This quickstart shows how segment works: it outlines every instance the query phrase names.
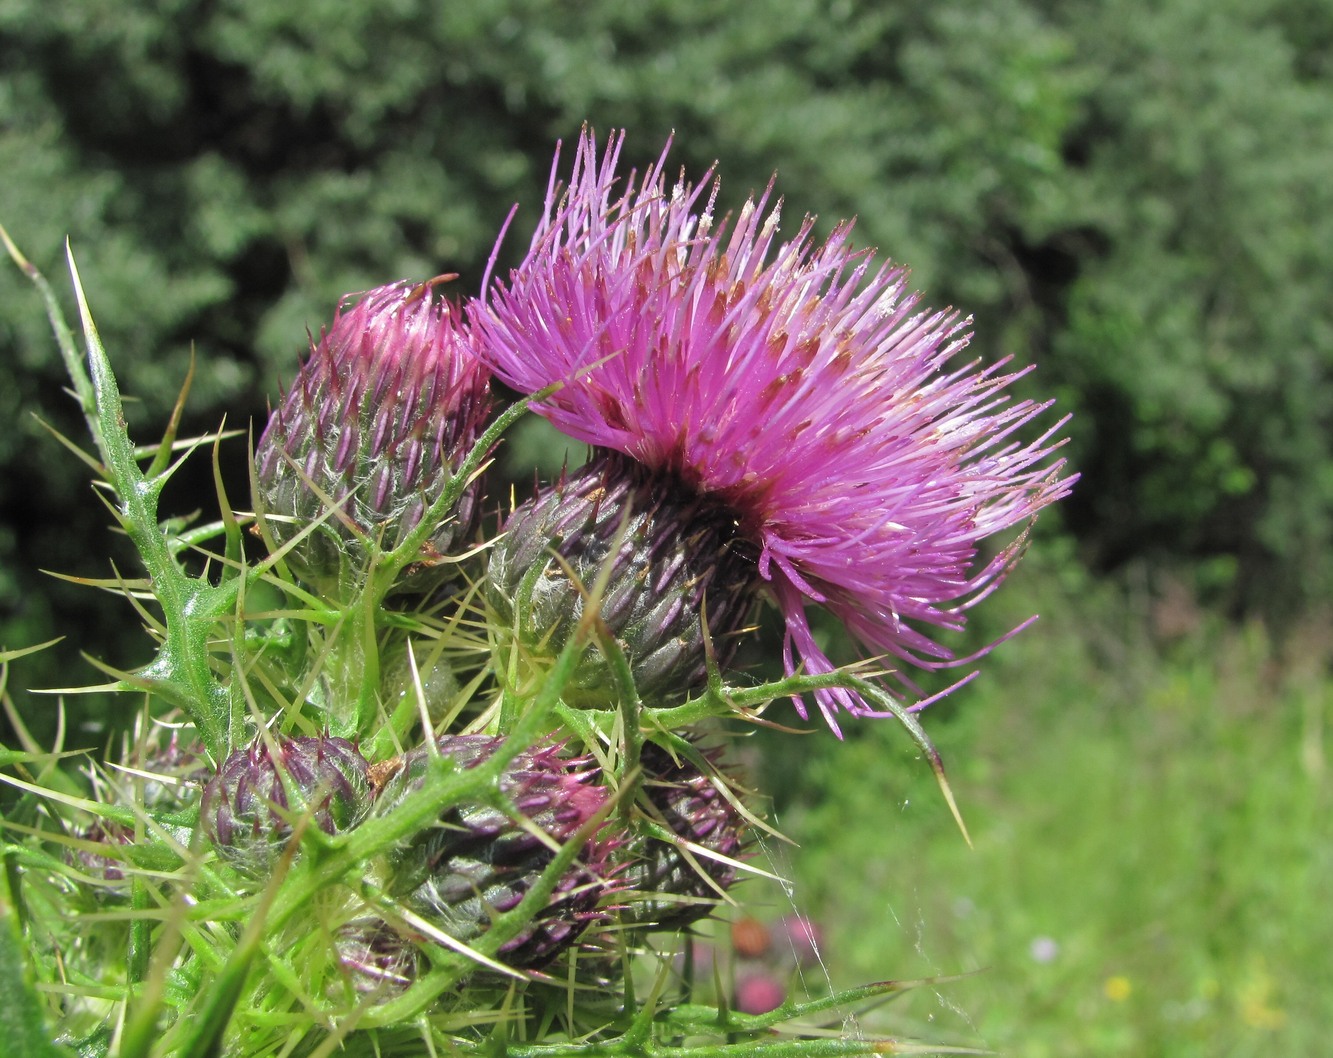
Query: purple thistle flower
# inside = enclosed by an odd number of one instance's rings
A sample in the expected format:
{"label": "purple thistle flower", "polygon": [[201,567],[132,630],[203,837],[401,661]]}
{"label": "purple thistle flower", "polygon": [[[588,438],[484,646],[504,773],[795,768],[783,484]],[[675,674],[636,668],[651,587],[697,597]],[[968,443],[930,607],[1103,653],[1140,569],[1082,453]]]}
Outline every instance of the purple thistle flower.
{"label": "purple thistle flower", "polygon": [[823,931],[818,924],[806,916],[793,912],[781,918],[774,929],[777,954],[796,963],[799,967],[810,968],[821,962],[820,950],[823,945]]}
{"label": "purple thistle flower", "polygon": [[[983,560],[979,542],[1023,524],[1068,492],[1073,478],[1061,478],[1062,461],[1050,462],[1062,420],[1033,442],[1019,441],[1017,431],[1049,406],[1010,399],[1004,391],[1024,372],[1005,373],[1005,365],[952,364],[970,337],[956,311],[925,311],[906,287],[906,271],[850,249],[851,223],[840,224],[822,246],[812,244],[813,219],[805,218],[791,241],[778,242],[780,202],[770,203],[771,190],[747,202],[731,225],[713,220],[715,193],[682,181],[667,189],[664,154],[642,179],[614,188],[623,135],[610,140],[599,164],[593,135],[581,136],[567,192],[552,178],[542,219],[525,260],[468,312],[479,354],[506,383],[525,393],[564,383],[535,409],[563,432],[592,445],[625,453],[673,485],[728,505],[757,555],[757,572],[786,622],[784,657],[787,672],[825,673],[835,667],[816,643],[806,612],[810,602],[827,607],[868,649],[929,669],[962,662],[925,630],[963,628],[966,610],[992,590],[1021,554],[1022,537]],[[834,731],[839,707],[854,715],[881,715],[854,693],[835,689],[816,692],[818,703]]]}
{"label": "purple thistle flower", "polygon": [[[278,541],[285,542],[326,511],[327,504],[315,488],[340,505],[316,534],[306,538],[293,556],[304,573],[320,578],[337,574],[344,553],[362,554],[364,536],[374,538],[383,526],[382,548],[391,549],[418,524],[482,432],[489,412],[489,372],[471,353],[455,308],[433,295],[432,284],[403,281],[343,299],[333,322],[301,368],[291,388],[272,415],[255,451],[260,494],[269,513],[295,518],[295,523],[269,522]],[[452,544],[470,531],[476,514],[477,486],[466,490],[451,518],[432,531],[424,564],[448,552]],[[413,578],[413,587],[430,588],[438,578]]]}
{"label": "purple thistle flower", "polygon": [[760,1015],[768,1013],[780,1007],[787,1000],[787,988],[774,975],[761,970],[745,974],[736,983],[733,1001],[736,1009],[741,1013],[751,1015]]}

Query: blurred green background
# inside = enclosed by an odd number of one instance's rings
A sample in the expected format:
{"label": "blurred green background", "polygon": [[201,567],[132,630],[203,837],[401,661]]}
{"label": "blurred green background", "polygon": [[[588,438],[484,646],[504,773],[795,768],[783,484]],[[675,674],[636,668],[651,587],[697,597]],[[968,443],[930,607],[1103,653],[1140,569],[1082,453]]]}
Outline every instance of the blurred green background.
{"label": "blurred green background", "polygon": [[[979,619],[978,644],[1039,609],[1045,619],[987,659],[983,678],[930,711],[977,847],[968,851],[894,724],[860,725],[842,745],[824,735],[761,740],[779,818],[803,847],[789,855],[800,908],[824,921],[835,980],[978,972],[916,993],[895,1014],[923,1031],[1024,1055],[1318,1055],[1333,1012],[1325,991],[1333,916],[1316,890],[1332,858],[1324,736],[1333,634],[1325,609],[1333,581],[1333,314],[1333,4],[1327,0],[1112,0],[1092,5],[1016,0],[902,0],[376,1],[167,0],[125,5],[0,0],[0,223],[63,291],[63,239],[71,238],[96,317],[127,392],[135,440],[148,441],[165,420],[194,350],[199,358],[187,429],[262,423],[266,402],[344,291],[457,270],[459,294],[474,293],[510,204],[523,204],[500,261],[513,263],[536,219],[555,140],[625,126],[630,158],[646,164],[674,129],[674,158],[695,174],[717,159],[730,208],[778,172],[788,218],[818,211],[822,229],[855,214],[858,241],[910,266],[929,303],[954,303],[975,316],[977,355],[1040,365],[1022,385],[1072,414],[1070,460],[1083,476],[1073,498],[1045,518],[1027,566]],[[41,570],[93,577],[135,568],[76,463],[41,425],[84,439],[38,298],[15,268],[0,271],[0,650],[65,635],[61,646],[15,664],[11,684],[49,688],[98,680],[79,650],[123,667],[146,659],[124,602],[53,580]],[[76,744],[97,743],[116,701],[70,699]],[[215,502],[203,459],[165,503],[180,513]],[[37,732],[55,729],[55,699],[14,691]],[[228,489],[245,506],[244,459],[233,459]]]}

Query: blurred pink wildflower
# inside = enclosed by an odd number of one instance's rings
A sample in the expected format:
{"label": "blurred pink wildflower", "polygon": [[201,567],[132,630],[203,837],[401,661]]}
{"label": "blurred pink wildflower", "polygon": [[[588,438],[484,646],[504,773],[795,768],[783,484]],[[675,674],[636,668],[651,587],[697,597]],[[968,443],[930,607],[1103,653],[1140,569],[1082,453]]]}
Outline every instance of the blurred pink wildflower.
{"label": "blurred pink wildflower", "polygon": [[[778,242],[781,204],[770,191],[746,202],[733,222],[713,218],[717,184],[666,183],[666,151],[639,181],[633,172],[618,191],[616,172],[624,135],[611,138],[599,163],[595,138],[586,130],[578,143],[568,190],[552,174],[543,217],[524,261],[468,310],[479,355],[505,383],[526,394],[562,382],[564,386],[535,408],[562,431],[586,443],[624,453],[673,483],[730,505],[741,533],[756,545],[758,572],[786,623],[784,660],[787,672],[825,673],[834,667],[812,634],[806,605],[824,605],[867,648],[929,670],[960,661],[923,629],[962,629],[967,609],[992,590],[1021,554],[1022,533],[989,558],[980,557],[980,541],[1024,524],[1068,491],[1073,479],[1061,477],[1063,462],[1050,460],[1063,419],[1035,440],[1019,440],[1017,432],[1049,405],[1011,400],[1004,391],[1023,373],[977,362],[951,364],[968,342],[967,323],[954,310],[926,311],[906,288],[906,271],[850,248],[851,223],[841,223],[821,246],[812,243],[813,219],[806,217],[790,241]],[[879,715],[855,693],[833,688],[814,695],[832,728],[839,707],[854,715]]]}

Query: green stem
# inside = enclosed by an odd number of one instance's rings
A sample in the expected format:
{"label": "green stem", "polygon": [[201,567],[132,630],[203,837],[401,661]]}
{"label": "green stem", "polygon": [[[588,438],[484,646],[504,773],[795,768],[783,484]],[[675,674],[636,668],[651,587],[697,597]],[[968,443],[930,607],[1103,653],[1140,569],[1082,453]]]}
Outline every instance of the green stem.
{"label": "green stem", "polygon": [[[241,736],[245,714],[233,709],[229,694],[213,675],[209,644],[218,616],[223,612],[210,586],[187,575],[178,565],[158,524],[158,502],[162,479],[148,480],[140,470],[126,428],[119,388],[99,336],[71,252],[69,263],[84,332],[88,370],[96,405],[94,436],[119,503],[119,516],[152,581],[153,591],[166,617],[166,636],[158,658],[143,674],[159,692],[187,710],[211,755],[218,761]],[[81,388],[76,376],[75,391]]]}
{"label": "green stem", "polygon": [[37,288],[42,299],[63,360],[73,388],[73,392],[83,414],[91,436],[97,441],[99,433],[96,398],[74,336],[65,319],[63,311],[50,284],[42,274],[17,248],[4,228],[0,225],[0,236],[13,260]]}

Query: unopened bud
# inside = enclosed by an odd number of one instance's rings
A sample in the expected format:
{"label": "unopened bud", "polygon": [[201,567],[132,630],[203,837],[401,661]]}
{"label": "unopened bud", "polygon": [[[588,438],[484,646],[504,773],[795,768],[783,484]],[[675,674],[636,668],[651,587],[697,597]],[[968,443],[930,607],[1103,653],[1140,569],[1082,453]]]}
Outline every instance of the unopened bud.
{"label": "unopened bud", "polygon": [[[320,584],[362,568],[372,550],[390,551],[413,529],[440,495],[484,428],[489,409],[489,372],[472,356],[454,309],[435,297],[430,285],[401,282],[372,290],[354,302],[345,298],[333,322],[301,368],[291,388],[272,415],[256,449],[260,507],[273,518],[267,523],[279,544],[289,541],[320,517],[325,521],[294,548],[289,557],[298,573]],[[473,527],[477,503],[477,485],[464,489],[455,508],[431,531],[416,574],[397,587],[430,588],[441,578],[427,574]]]}
{"label": "unopened bud", "polygon": [[[742,851],[746,824],[743,814],[718,787],[727,779],[716,769],[708,775],[683,757],[677,760],[656,743],[645,743],[642,749],[643,791],[650,819],[676,836],[673,842],[646,834],[635,847],[635,856],[622,878],[625,886],[623,922],[655,928],[678,928],[708,916],[737,877],[732,862]],[[704,755],[714,765],[719,750]]]}
{"label": "unopened bud", "polygon": [[[561,845],[575,839],[576,833],[605,806],[607,790],[593,783],[589,760],[563,758],[556,747],[549,746],[519,753],[500,774],[499,789],[524,822],[487,803],[475,802],[452,807],[430,828],[394,858],[392,892],[416,912],[455,939],[468,943],[485,932],[496,915],[513,909],[535,885]],[[542,966],[574,943],[596,916],[595,909],[607,888],[605,874],[614,840],[599,834],[585,843],[576,859],[557,882],[545,907],[497,952],[498,957],[514,967]],[[402,768],[388,781],[377,800],[377,812],[388,812],[420,783],[432,751],[424,746],[405,755]],[[503,740],[482,735],[440,736],[434,750],[466,769],[490,758]]]}
{"label": "unopened bud", "polygon": [[270,868],[291,837],[293,820],[308,812],[314,825],[330,835],[347,831],[362,820],[370,808],[369,765],[350,741],[332,737],[272,738],[259,738],[249,747],[232,752],[203,790],[199,819],[204,834],[225,858],[248,873],[259,874]]}

